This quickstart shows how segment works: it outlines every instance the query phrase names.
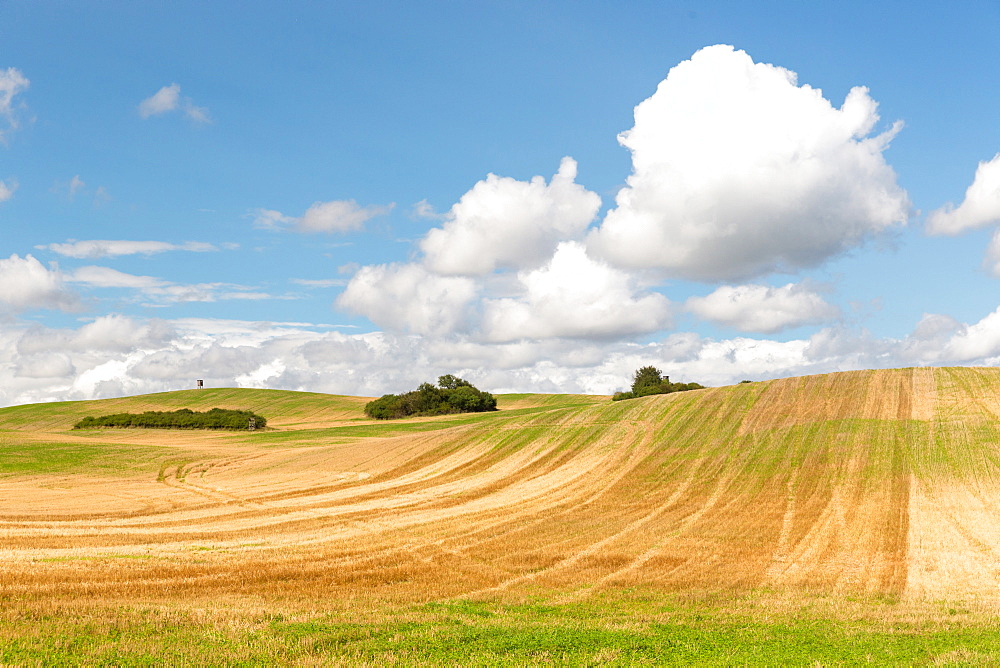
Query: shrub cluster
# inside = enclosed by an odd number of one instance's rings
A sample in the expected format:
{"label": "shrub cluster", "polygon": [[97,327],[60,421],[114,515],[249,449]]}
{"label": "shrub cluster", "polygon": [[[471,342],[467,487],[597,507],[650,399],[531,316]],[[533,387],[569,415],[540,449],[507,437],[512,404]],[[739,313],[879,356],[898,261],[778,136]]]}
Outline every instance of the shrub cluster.
{"label": "shrub cluster", "polygon": [[74,425],[74,429],[83,429],[105,427],[122,427],[180,429],[216,429],[247,430],[252,418],[255,429],[266,428],[266,419],[249,411],[214,408],[206,412],[198,412],[185,408],[175,411],[166,412],[156,411],[148,411],[140,414],[122,413],[96,417],[86,417]]}
{"label": "shrub cluster", "polygon": [[421,384],[416,390],[398,395],[388,394],[370,402],[365,407],[365,412],[369,417],[377,419],[390,419],[411,416],[421,416],[471,412],[483,412],[496,410],[496,399],[492,394],[479,390],[463,379],[449,374],[439,377],[437,387],[426,382]]}
{"label": "shrub cluster", "polygon": [[615,401],[653,395],[700,389],[705,387],[697,383],[676,383],[670,382],[669,377],[665,375],[657,368],[650,366],[646,366],[637,370],[634,375],[631,391],[615,393],[612,398]]}

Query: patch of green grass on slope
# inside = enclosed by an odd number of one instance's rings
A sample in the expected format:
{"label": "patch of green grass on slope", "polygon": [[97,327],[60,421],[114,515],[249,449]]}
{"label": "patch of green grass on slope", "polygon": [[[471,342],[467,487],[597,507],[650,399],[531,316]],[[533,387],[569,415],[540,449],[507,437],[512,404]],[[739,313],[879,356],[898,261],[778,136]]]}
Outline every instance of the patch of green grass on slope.
{"label": "patch of green grass on slope", "polygon": [[177,457],[179,453],[177,448],[103,443],[29,442],[19,441],[11,437],[7,434],[0,433],[0,475],[63,474],[86,474],[113,477],[120,477],[143,471],[157,472],[161,460],[167,457]]}

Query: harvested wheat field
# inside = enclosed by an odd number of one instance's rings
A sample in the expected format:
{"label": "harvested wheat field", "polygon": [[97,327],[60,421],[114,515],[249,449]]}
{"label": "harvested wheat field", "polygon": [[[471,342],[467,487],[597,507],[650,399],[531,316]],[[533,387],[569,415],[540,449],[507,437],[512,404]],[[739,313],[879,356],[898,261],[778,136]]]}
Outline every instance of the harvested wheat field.
{"label": "harvested wheat field", "polygon": [[[1000,369],[918,369],[852,372],[779,380],[612,402],[605,396],[505,395],[497,412],[377,423],[362,417],[365,399],[267,390],[194,390],[111,400],[0,408],[0,656],[0,662],[25,663],[64,660],[91,663],[195,662],[396,663],[763,663],[789,661],[989,664],[1000,660],[995,608],[1000,600]],[[144,430],[71,430],[83,416],[181,408],[245,408],[267,417],[269,429],[248,433]]]}

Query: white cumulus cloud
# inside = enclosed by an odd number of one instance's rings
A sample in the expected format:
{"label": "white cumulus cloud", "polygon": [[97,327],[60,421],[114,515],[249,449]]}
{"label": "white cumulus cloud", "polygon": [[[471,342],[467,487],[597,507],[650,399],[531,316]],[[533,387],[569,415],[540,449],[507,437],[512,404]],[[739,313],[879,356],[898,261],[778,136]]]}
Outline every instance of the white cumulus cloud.
{"label": "white cumulus cloud", "polygon": [[931,234],[940,234],[955,235],[967,230],[1000,223],[1000,153],[991,160],[979,163],[972,183],[966,192],[964,200],[957,208],[950,203],[939,209],[933,211],[928,215],[927,228]]}
{"label": "white cumulus cloud", "polygon": [[482,329],[486,340],[509,341],[538,338],[614,338],[651,332],[667,327],[670,317],[669,300],[656,292],[640,292],[628,274],[588,257],[582,243],[564,242],[559,246],[549,262],[542,268],[520,272],[518,278],[524,289],[523,296],[490,300],[485,302]]}
{"label": "white cumulus cloud", "polygon": [[688,298],[686,308],[701,318],[746,332],[765,333],[770,334],[789,328],[809,324],[817,324],[837,317],[840,310],[827,302],[817,293],[799,284],[790,283],[781,287],[757,285],[722,286],[707,296]]}
{"label": "white cumulus cloud", "polygon": [[723,44],[702,49],[672,69],[651,97],[636,106],[634,128],[621,134],[618,141],[632,152],[633,172],[600,227],[589,239],[591,250],[621,266],[658,269],[678,277],[707,281],[736,280],[815,265],[892,227],[905,224],[910,208],[908,198],[882,154],[900,125],[873,137],[877,105],[863,86],[852,89],[839,109],[824,98],[821,90],[797,83],[796,73],[777,66],[754,62],[748,54]]}
{"label": "white cumulus cloud", "polygon": [[391,330],[430,335],[448,334],[467,327],[469,306],[477,294],[477,285],[473,280],[465,277],[440,276],[427,271],[423,266],[416,264],[367,265],[358,270],[336,302],[339,307],[364,316],[376,324]]}
{"label": "white cumulus cloud", "polygon": [[539,266],[551,257],[559,242],[579,237],[595,217],[601,205],[599,196],[575,183],[578,163],[567,157],[562,160],[557,172],[547,185],[540,175],[527,182],[491,174],[479,182],[452,207],[443,226],[431,230],[421,243],[428,267],[439,274],[458,275],[483,275],[500,268],[531,268]]}
{"label": "white cumulus cloud", "polygon": [[66,311],[78,310],[79,305],[77,296],[65,285],[62,274],[56,269],[48,269],[30,254],[24,257],[14,254],[6,259],[0,259],[0,314],[4,310],[19,312],[38,309],[56,309]]}

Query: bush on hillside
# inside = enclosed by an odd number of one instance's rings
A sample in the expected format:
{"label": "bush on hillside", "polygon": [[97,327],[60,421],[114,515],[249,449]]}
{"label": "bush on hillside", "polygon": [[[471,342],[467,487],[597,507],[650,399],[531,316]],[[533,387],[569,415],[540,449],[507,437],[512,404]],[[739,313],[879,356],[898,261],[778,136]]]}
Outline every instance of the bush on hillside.
{"label": "bush on hillside", "polygon": [[388,394],[365,405],[365,414],[375,419],[391,419],[412,416],[438,415],[468,412],[483,412],[496,410],[496,399],[492,394],[479,390],[463,379],[450,374],[439,377],[437,387],[428,383],[423,383],[415,390],[400,395]]}
{"label": "bush on hillside", "polygon": [[75,424],[73,429],[85,429],[107,427],[130,428],[199,429],[247,430],[252,420],[255,429],[266,428],[267,419],[248,411],[214,408],[206,412],[198,412],[185,408],[170,412],[148,411],[140,414],[122,413],[96,417],[87,417]]}
{"label": "bush on hillside", "polygon": [[626,392],[616,392],[611,399],[615,401],[659,394],[663,394],[700,389],[705,387],[697,383],[676,383],[670,382],[669,377],[665,375],[658,369],[652,366],[646,366],[637,370],[634,375],[631,390]]}

